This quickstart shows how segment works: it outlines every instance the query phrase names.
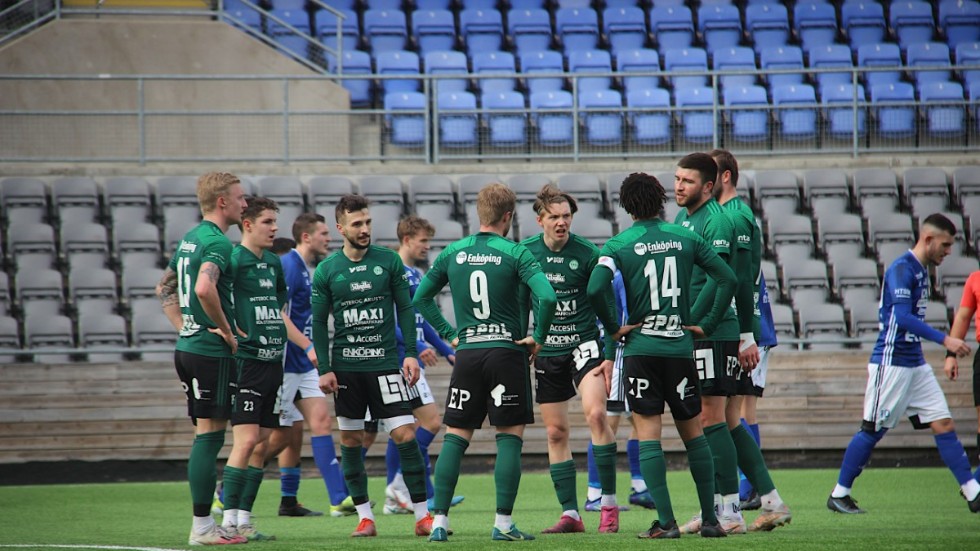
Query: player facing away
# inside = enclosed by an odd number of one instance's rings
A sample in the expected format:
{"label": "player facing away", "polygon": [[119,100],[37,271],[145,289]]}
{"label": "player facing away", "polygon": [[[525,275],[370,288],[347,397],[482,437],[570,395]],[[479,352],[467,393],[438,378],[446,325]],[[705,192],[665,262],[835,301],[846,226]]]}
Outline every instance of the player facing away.
{"label": "player facing away", "polygon": [[941,457],[958,482],[972,512],[980,512],[980,484],[971,475],[970,464],[963,447],[957,437],[947,402],[930,365],[925,362],[920,339],[926,339],[940,344],[960,358],[971,351],[963,340],[943,333],[925,324],[924,320],[929,296],[928,266],[938,266],[950,252],[956,230],[952,222],[942,214],[932,214],[925,218],[919,230],[919,237],[913,248],[894,261],[886,270],[883,279],[879,311],[880,332],[869,362],[862,424],[845,451],[837,483],[827,501],[829,510],[848,514],[865,513],[851,496],[852,485],[867,463],[874,447],[889,429],[896,426],[902,416],[908,416],[916,428],[931,427]]}
{"label": "player facing away", "polygon": [[262,197],[249,197],[242,218],[242,242],[232,250],[231,267],[236,329],[240,343],[235,356],[238,386],[233,405],[231,420],[233,435],[233,445],[223,472],[224,498],[223,529],[255,541],[272,540],[276,538],[258,531],[251,520],[251,511],[263,477],[265,460],[264,452],[254,453],[258,445],[266,441],[274,428],[279,426],[279,395],[283,378],[282,360],[287,336],[283,315],[287,289],[279,257],[269,250],[276,235],[278,206],[273,200]]}
{"label": "player facing away", "polygon": [[[751,373],[757,368],[760,357],[757,340],[760,324],[757,308],[757,294],[761,273],[762,239],[751,208],[742,201],[736,190],[738,179],[738,164],[733,155],[725,150],[715,150],[710,153],[717,166],[717,180],[713,188],[714,197],[731,218],[736,232],[732,252],[734,264],[730,263],[738,279],[735,302],[739,330],[738,359],[742,369],[736,371],[735,394],[727,399],[724,415],[737,455],[737,466],[759,492],[762,511],[747,529],[753,531],[769,531],[792,520],[790,509],[782,501],[771,478],[757,441],[741,422],[742,405],[745,398],[755,393]],[[712,296],[701,296],[691,311],[696,320]],[[738,534],[745,531],[744,522],[725,526]],[[741,497],[736,485],[736,502],[731,507],[740,507]]]}
{"label": "player facing away", "polygon": [[[448,541],[448,512],[459,474],[461,461],[475,430],[481,427],[486,417],[496,429],[496,460],[495,464],[496,514],[491,539],[507,541],[534,539],[532,535],[520,531],[513,522],[512,513],[520,482],[524,425],[533,421],[528,354],[533,358],[540,350],[552,320],[556,303],[555,293],[536,260],[525,247],[505,238],[512,223],[516,202],[515,193],[502,184],[492,183],[480,190],[477,197],[477,211],[480,221],[480,231],[451,244],[439,255],[417,290],[414,303],[425,319],[435,327],[441,337],[454,344],[457,350],[444,416],[447,431],[435,470],[434,522],[430,541]],[[518,286],[526,284],[537,301],[536,319],[538,324],[532,337],[523,337],[521,316],[523,308],[516,299]],[[439,311],[433,298],[448,282],[452,296],[457,328],[453,328]]]}
{"label": "player facing away", "polygon": [[[733,309],[729,307],[717,329],[706,337],[695,339],[695,358],[701,383],[703,409],[701,418],[705,435],[713,454],[717,485],[715,491],[715,508],[725,530],[730,533],[741,533],[745,531],[745,523],[739,508],[737,454],[727,418],[728,399],[736,394],[736,378],[741,368],[738,356],[739,342],[739,325]],[[737,268],[736,239],[734,223],[729,213],[725,211],[712,195],[717,178],[717,166],[713,158],[705,153],[691,153],[678,162],[674,182],[675,200],[682,207],[674,222],[703,238],[728,265],[734,272]],[[692,312],[703,309],[705,300],[710,301],[714,296],[717,283],[701,270],[695,269],[691,282]],[[697,514],[693,519],[680,528],[683,533],[698,532],[701,520]]]}
{"label": "player facing away", "polygon": [[[447,343],[441,339],[433,327],[415,310],[415,332],[408,337],[416,339],[416,348],[421,369],[419,380],[415,386],[418,391],[420,403],[413,411],[417,421],[416,437],[425,463],[426,494],[431,508],[434,491],[431,481],[431,470],[428,448],[442,427],[442,418],[435,403],[435,399],[425,376],[425,369],[438,363],[437,353],[447,358],[450,364],[455,363],[455,350]],[[410,296],[414,297],[423,275],[418,265],[427,261],[431,240],[435,233],[435,227],[428,221],[415,215],[410,215],[399,221],[396,231],[399,242],[398,253],[404,265],[405,274],[408,280]],[[385,503],[383,511],[387,514],[412,513],[412,506],[400,467],[400,460],[394,442],[389,438],[386,453],[387,486]],[[404,356],[404,337],[399,331],[398,336],[399,357]],[[463,496],[453,496],[452,507],[463,501]]]}
{"label": "player facing away", "polygon": [[[960,305],[955,315],[950,335],[956,338],[965,339],[972,318],[976,315],[976,340],[980,344],[980,310],[978,306],[980,302],[980,271],[975,271],[970,274],[964,287]],[[973,360],[973,395],[978,418],[977,435],[977,445],[980,450],[980,353],[975,353]],[[944,367],[946,375],[949,380],[957,380],[959,368],[956,354],[948,351]],[[980,480],[980,467],[974,477]]]}
{"label": "player facing away", "polygon": [[[665,405],[669,405],[678,431],[685,445],[700,504],[704,512],[700,533],[704,537],[726,537],[713,509],[714,469],[711,452],[700,424],[701,399],[694,359],[693,336],[712,332],[723,317],[731,301],[736,282],[734,274],[705,241],[693,232],[665,222],[658,218],[666,196],[663,188],[654,176],[634,172],[622,182],[619,203],[635,221],[631,227],[606,243],[588,285],[588,297],[605,328],[617,341],[625,335],[624,361],[628,400],[640,442],[641,471],[657,506],[658,518],[639,538],[676,538],[680,536],[666,482],[666,463],[661,445],[662,421]],[[690,285],[695,265],[709,273],[717,283],[714,301],[707,315],[701,320],[690,319]],[[618,324],[611,285],[616,269],[622,272],[629,316],[627,325]],[[604,372],[607,386],[611,384],[611,365],[605,363]],[[615,349],[610,347],[604,351],[605,359],[614,359]]]}
{"label": "player facing away", "polygon": [[594,312],[588,302],[587,291],[589,276],[596,266],[599,250],[594,244],[570,232],[577,204],[573,197],[548,183],[538,192],[533,208],[543,232],[521,242],[537,260],[555,291],[559,303],[541,349],[534,361],[536,389],[535,396],[547,432],[550,473],[562,511],[560,520],[542,533],[564,533],[585,532],[585,526],[579,513],[576,489],[576,469],[569,444],[569,401],[578,393],[581,397],[583,412],[591,434],[591,443],[602,490],[599,532],[612,533],[619,530],[619,509],[616,500],[616,442],[606,416],[607,395],[603,373],[600,337]]}
{"label": "player facing away", "polygon": [[231,414],[231,397],[236,387],[234,359],[237,343],[233,328],[234,308],[232,301],[231,243],[225,235],[230,224],[239,224],[246,204],[239,178],[231,173],[210,172],[201,176],[197,183],[197,195],[204,219],[181,239],[157,288],[164,312],[179,333],[175,353],[175,367],[186,395],[189,415],[194,423],[196,436],[188,460],[188,476],[193,508],[193,521],[189,539],[189,545],[213,545],[246,543],[246,537],[224,532],[210,516],[211,502],[217,482],[216,464],[217,456],[225,441],[225,429]]}
{"label": "player facing away", "polygon": [[[341,435],[341,449],[343,473],[359,517],[359,523],[351,537],[376,537],[377,532],[369,498],[362,449],[366,413],[382,421],[398,446],[405,480],[410,492],[416,518],[415,534],[428,535],[432,525],[426,503],[423,460],[415,436],[414,418],[411,411],[411,399],[418,397],[414,387],[419,375],[414,341],[406,342],[406,356],[399,370],[395,332],[396,317],[403,333],[414,332],[414,316],[402,263],[395,251],[371,244],[371,218],[367,199],[358,195],[344,195],[336,206],[337,228],[344,240],[343,248],[326,258],[316,269],[312,285],[313,323],[313,342],[317,353],[321,390],[335,393],[336,414]],[[327,319],[333,313],[334,338],[332,350]]]}
{"label": "player facing away", "polygon": [[345,486],[332,435],[332,421],[326,396],[319,387],[319,376],[316,369],[318,361],[313,341],[311,291],[313,273],[319,261],[326,257],[330,240],[328,228],[324,216],[313,213],[303,213],[292,224],[292,234],[297,246],[282,256],[281,260],[288,290],[286,308],[288,320],[298,329],[298,334],[287,343],[285,352],[283,385],[281,397],[280,428],[274,431],[270,439],[270,454],[278,453],[281,491],[280,516],[318,516],[322,513],[308,509],[298,503],[297,496],[301,475],[301,456],[304,418],[310,425],[312,450],[315,463],[324,481],[330,501],[330,512],[333,517],[355,513],[354,507]]}

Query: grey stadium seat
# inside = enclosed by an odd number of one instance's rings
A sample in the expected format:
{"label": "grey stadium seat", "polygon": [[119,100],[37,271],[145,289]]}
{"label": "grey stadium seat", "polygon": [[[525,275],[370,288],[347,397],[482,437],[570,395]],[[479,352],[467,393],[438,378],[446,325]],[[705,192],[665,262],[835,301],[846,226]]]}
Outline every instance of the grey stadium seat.
{"label": "grey stadium seat", "polygon": [[[956,197],[960,199],[966,196],[980,196],[980,166],[965,166],[954,169],[952,182],[953,186],[953,192]],[[964,209],[964,212],[968,214],[971,212]],[[980,212],[980,211],[972,211],[973,212]]]}
{"label": "grey stadium seat", "polygon": [[872,348],[879,331],[879,320],[878,316],[879,294],[874,290],[867,288],[853,288],[846,291],[844,295],[844,304],[850,315],[850,321],[849,330],[852,337],[866,339],[871,342],[862,343],[861,348]]}
{"label": "grey stadium seat", "polygon": [[162,177],[156,181],[156,203],[164,222],[165,233],[173,227],[181,228],[185,232],[201,220],[201,212],[196,193],[197,179],[193,177]]}
{"label": "grey stadium seat", "polygon": [[776,302],[781,296],[776,264],[774,262],[767,260],[761,260],[761,272],[765,279],[767,291],[769,293],[771,302]]}
{"label": "grey stadium seat", "polygon": [[919,195],[938,195],[949,198],[949,190],[946,173],[943,169],[931,167],[917,167],[906,169],[903,174],[903,180],[906,196],[910,199]]}
{"label": "grey stadium seat", "polygon": [[458,222],[451,220],[443,220],[434,224],[436,227],[436,231],[430,242],[431,251],[429,261],[434,261],[440,251],[451,243],[463,237],[464,233],[462,225]]}
{"label": "grey stadium seat", "polygon": [[[154,307],[159,308],[159,302],[155,290],[164,273],[164,269],[137,266],[124,271],[122,275],[122,298],[133,312],[144,308],[152,309]],[[146,306],[138,305],[145,302]]]}
{"label": "grey stadium seat", "polygon": [[612,224],[607,220],[600,218],[584,218],[579,220],[575,220],[572,226],[573,232],[588,240],[600,248],[614,235]]}
{"label": "grey stadium seat", "polygon": [[240,227],[234,224],[229,226],[225,234],[226,236],[233,245],[236,245],[240,243],[242,239],[242,233]]}
{"label": "grey stadium seat", "polygon": [[[833,205],[838,207],[838,212],[844,212],[850,204],[850,192],[847,175],[843,169],[812,169],[804,172],[802,183],[805,201],[816,211],[826,212],[826,206]],[[816,205],[825,205],[820,208]]]}
{"label": "grey stadium seat", "polygon": [[132,345],[137,348],[156,347],[165,347],[170,349],[162,352],[141,352],[143,361],[173,361],[173,352],[172,348],[175,344],[177,339],[177,331],[158,307],[156,310],[148,310],[133,314],[132,323]]}
{"label": "grey stadium seat", "polygon": [[479,191],[488,184],[493,183],[503,183],[502,179],[499,175],[489,174],[471,174],[460,177],[458,181],[459,190],[458,194],[461,204],[467,205],[472,202],[474,202]]}
{"label": "grey stadium seat", "polygon": [[[0,315],[0,349],[21,349],[19,327],[16,319],[5,315]],[[16,354],[12,353],[0,353],[0,363],[5,364],[14,363],[16,360]]]}
{"label": "grey stadium seat", "polygon": [[34,178],[6,178],[0,182],[0,198],[2,198],[2,218],[7,220],[8,228],[23,224],[34,224],[46,222],[48,215],[47,186],[44,181]]}
{"label": "grey stadium seat", "polygon": [[[259,181],[257,195],[263,196],[275,200],[279,208],[278,217],[278,225],[282,229],[291,229],[292,225],[296,218],[306,210],[305,195],[302,182],[298,178],[287,176],[273,176],[263,178]],[[286,234],[292,233],[288,230]]]}
{"label": "grey stadium seat", "polygon": [[11,300],[9,289],[9,280],[6,272],[0,271],[0,316],[5,316],[10,312]]}
{"label": "grey stadium seat", "polygon": [[153,214],[152,209],[151,185],[144,178],[136,177],[115,177],[105,181],[103,185],[103,204],[109,219],[114,227],[124,223],[144,223],[150,220]]}
{"label": "grey stadium seat", "polygon": [[802,215],[789,215],[783,218],[768,221],[769,247],[780,257],[780,263],[785,264],[790,258],[803,260],[812,256],[814,249],[814,242],[810,217]]}
{"label": "grey stadium seat", "polygon": [[868,242],[876,247],[882,242],[895,241],[901,242],[910,246],[914,239],[912,222],[910,217],[907,214],[895,212],[887,216],[877,216],[868,220]]}
{"label": "grey stadium seat", "polygon": [[944,259],[942,263],[936,267],[936,283],[939,288],[944,289],[949,286],[956,285],[964,285],[967,279],[972,272],[977,271],[980,267],[976,258],[950,255]]}
{"label": "grey stadium seat", "polygon": [[912,244],[910,242],[894,241],[888,241],[877,244],[875,248],[878,261],[881,265],[882,269],[886,269],[897,259],[904,254],[910,249]]}
{"label": "grey stadium seat", "polygon": [[792,199],[795,205],[792,212],[798,211],[800,206],[800,192],[797,176],[793,172],[782,170],[767,170],[755,172],[753,196],[758,202],[757,207],[761,209],[764,200],[772,198],[781,198]]}
{"label": "grey stadium seat", "polygon": [[797,338],[797,333],[794,320],[793,311],[788,305],[774,302],[770,304],[773,315],[774,325],[778,340],[788,338],[793,339]]}
{"label": "grey stadium seat", "polygon": [[514,192],[519,203],[533,203],[536,199],[537,194],[543,186],[552,182],[551,178],[542,174],[517,174],[509,177],[506,183]]}
{"label": "grey stadium seat", "polygon": [[558,179],[556,183],[561,190],[571,195],[576,201],[579,209],[576,216],[587,217],[599,217],[605,210],[602,191],[602,185],[598,177],[592,174],[562,174]]}
{"label": "grey stadium seat", "polygon": [[125,320],[120,316],[112,314],[108,315],[100,315],[84,314],[79,317],[79,346],[87,351],[87,361],[95,363],[121,362],[125,360],[123,352],[98,352],[102,350],[116,348],[125,348],[129,346]]}
{"label": "grey stadium seat", "polygon": [[852,258],[850,261],[840,262],[833,266],[834,287],[840,295],[842,290],[848,287],[868,287],[877,290],[880,279],[878,275],[878,266],[875,261],[865,258]]}
{"label": "grey stadium seat", "polygon": [[8,245],[8,253],[11,257],[17,270],[48,269],[55,265],[57,258],[57,248],[53,228],[47,224],[23,222],[10,226],[7,233]]}
{"label": "grey stadium seat", "polygon": [[106,315],[114,313],[118,300],[115,273],[107,269],[81,267],[72,269],[68,278],[69,300],[80,314]]}
{"label": "grey stadium seat", "polygon": [[821,302],[829,296],[829,287],[827,281],[827,273],[826,266],[823,261],[812,259],[808,260],[796,260],[790,263],[782,264],[783,274],[783,289],[797,304],[797,294],[803,290],[814,291],[814,293],[807,293],[822,297]]}
{"label": "grey stadium seat", "polygon": [[[346,177],[336,176],[318,176],[309,180],[307,202],[315,212],[324,216],[328,227],[328,231],[335,232],[336,225],[335,208],[338,201],[344,195],[359,192],[356,184]],[[291,234],[291,225],[289,229]]]}
{"label": "grey stadium seat", "polygon": [[51,184],[51,199],[53,215],[64,225],[70,223],[89,223],[98,222],[101,217],[101,211],[99,199],[100,192],[95,181],[86,177],[69,177],[56,180]]}
{"label": "grey stadium seat", "polygon": [[97,223],[75,222],[61,226],[61,253],[67,264],[72,269],[80,267],[101,268],[109,264],[110,254],[106,227]]}
{"label": "grey stadium seat", "polygon": [[[35,350],[73,348],[75,346],[71,320],[66,316],[55,314],[39,314],[26,315],[24,324],[25,328],[24,341],[26,349]],[[57,354],[55,355],[41,355],[37,357],[38,362],[57,364],[71,361],[69,354]]]}
{"label": "grey stadium seat", "polygon": [[62,276],[60,272],[48,269],[32,269],[18,272],[16,278],[16,299],[24,313],[35,313],[56,314],[60,313],[64,299]]}
{"label": "grey stadium seat", "polygon": [[404,200],[404,186],[399,178],[391,176],[368,176],[360,179],[359,183],[361,194],[370,199],[370,208],[372,223],[374,227],[373,236],[376,241],[385,240],[397,243],[395,228],[398,221],[403,216],[405,207]]}
{"label": "grey stadium seat", "polygon": [[113,229],[115,255],[124,272],[131,268],[146,266],[156,266],[160,263],[162,256],[159,234],[159,229],[154,225],[143,222],[130,221],[117,224]]}
{"label": "grey stadium seat", "polygon": [[863,223],[859,216],[842,212],[828,212],[817,218],[817,233],[820,245],[823,248],[834,243],[858,243],[863,246],[864,241],[863,234]]}
{"label": "grey stadium seat", "polygon": [[856,169],[852,174],[852,178],[855,200],[865,210],[866,199],[873,197],[887,199],[895,210],[899,203],[899,193],[896,175],[891,169],[883,168]]}
{"label": "grey stadium seat", "polygon": [[457,211],[457,205],[452,181],[448,177],[441,175],[420,175],[412,178],[408,184],[411,200],[417,215],[435,224],[455,219]]}
{"label": "grey stadium seat", "polygon": [[947,308],[944,303],[936,301],[928,301],[925,319],[926,324],[945,333],[949,331],[950,325]]}
{"label": "grey stadium seat", "polygon": [[839,349],[843,347],[840,339],[848,336],[847,326],[845,325],[843,308],[839,304],[825,303],[812,303],[802,305],[799,310],[800,315],[801,337],[817,342],[811,342],[811,349]]}

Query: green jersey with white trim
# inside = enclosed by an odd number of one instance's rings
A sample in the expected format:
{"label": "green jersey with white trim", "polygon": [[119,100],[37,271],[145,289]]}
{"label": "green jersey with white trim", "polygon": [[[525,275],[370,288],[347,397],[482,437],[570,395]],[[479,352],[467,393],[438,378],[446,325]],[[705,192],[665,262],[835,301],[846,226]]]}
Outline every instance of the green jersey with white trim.
{"label": "green jersey with white trim", "polygon": [[[737,273],[739,289],[735,292],[737,297],[742,286],[751,286],[753,311],[752,329],[755,339],[759,339],[761,313],[759,309],[759,275],[761,271],[762,245],[761,231],[757,225],[753,210],[740,197],[736,196],[722,205],[725,210],[729,212],[735,225],[737,249],[750,251],[751,259],[750,269],[743,273]],[[737,316],[739,312],[736,305],[735,310]]]}
{"label": "green jersey with white trim", "polygon": [[[720,256],[731,265],[734,258],[736,237],[734,224],[731,217],[714,198],[710,198],[690,215],[686,208],[682,208],[675,219],[675,223],[697,234]],[[733,309],[729,308],[725,316],[714,332],[704,339],[711,341],[724,341],[739,340],[739,326]],[[695,268],[689,292],[696,298],[708,284],[708,276],[702,268]],[[694,304],[695,298],[690,303]]]}
{"label": "green jersey with white trim", "polygon": [[[636,221],[633,226],[612,238],[601,250],[598,270],[607,268],[613,273],[618,269],[622,274],[629,316],[626,324],[642,324],[627,335],[623,352],[624,356],[650,356],[691,358],[694,350],[692,334],[682,328],[686,325],[698,324],[701,320],[690,320],[690,307],[697,296],[690,293],[695,272],[703,266],[724,264],[711,247],[695,233],[658,219]],[[712,312],[715,322],[722,312]]]}
{"label": "green jersey with white trim", "polygon": [[282,310],[287,298],[287,288],[279,256],[265,249],[260,258],[242,244],[234,248],[232,255],[232,272],[234,276],[234,291],[236,326],[248,336],[239,338],[236,358],[249,360],[270,361],[279,361],[283,359],[286,342],[286,328],[282,318]]}
{"label": "green jersey with white trim", "polygon": [[215,223],[205,220],[184,235],[169,263],[169,268],[177,274],[177,287],[178,301],[183,322],[176,345],[176,350],[211,357],[232,357],[230,349],[220,335],[208,331],[219,326],[207,316],[195,291],[198,275],[202,264],[210,262],[216,265],[220,271],[216,286],[222,311],[234,330],[234,305],[232,293],[232,283],[234,275],[231,270],[231,260],[233,245]]}
{"label": "green jersey with white trim", "polygon": [[[598,340],[599,334],[595,314],[587,298],[587,289],[589,277],[598,260],[600,250],[594,244],[575,234],[570,234],[569,239],[560,252],[553,252],[546,246],[543,233],[531,237],[521,242],[537,260],[555,291],[558,301],[555,314],[539,355],[543,357],[564,355],[569,353],[581,343]],[[537,301],[532,298],[533,309],[537,310]]]}

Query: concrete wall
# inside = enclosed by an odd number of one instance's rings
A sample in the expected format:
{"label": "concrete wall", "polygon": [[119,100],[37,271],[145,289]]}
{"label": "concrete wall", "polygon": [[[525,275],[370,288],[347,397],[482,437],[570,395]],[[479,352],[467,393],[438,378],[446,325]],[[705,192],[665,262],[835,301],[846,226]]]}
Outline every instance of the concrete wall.
{"label": "concrete wall", "polygon": [[[0,49],[0,75],[90,75],[253,75],[310,76],[316,73],[227,24],[215,21],[173,20],[80,19],[56,21]],[[287,92],[283,81],[213,81],[145,81],[143,95],[146,154],[151,158],[227,157],[253,159],[284,156],[283,113]],[[138,111],[140,100],[137,80],[0,80],[0,110],[57,111],[122,111],[118,114],[63,116],[3,116],[0,126],[0,150],[16,155],[50,159],[81,157],[137,158],[140,140]],[[314,115],[291,118],[289,156],[349,154],[349,139],[336,139],[349,134],[347,117],[338,115]],[[288,80],[289,111],[325,111],[349,109],[349,96],[344,88],[326,80],[308,81]],[[223,111],[221,116],[152,115],[154,111],[178,112]],[[245,111],[271,111],[267,114],[235,114]]]}

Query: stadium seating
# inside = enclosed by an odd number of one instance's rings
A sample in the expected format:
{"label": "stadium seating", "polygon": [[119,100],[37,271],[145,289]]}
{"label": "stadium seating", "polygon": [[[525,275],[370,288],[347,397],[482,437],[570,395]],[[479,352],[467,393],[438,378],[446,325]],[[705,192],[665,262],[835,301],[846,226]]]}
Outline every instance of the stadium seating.
{"label": "stadium seating", "polygon": [[817,105],[815,92],[812,86],[806,84],[780,86],[773,88],[773,106],[778,108],[776,116],[780,123],[780,136],[788,140],[803,140],[812,139],[817,136]]}
{"label": "stadium seating", "polygon": [[603,30],[608,41],[613,55],[618,56],[620,52],[645,48],[647,40],[647,31],[645,15],[641,9],[634,6],[628,7],[608,7],[603,13]]}
{"label": "stadium seating", "polygon": [[[540,145],[555,146],[571,145],[573,141],[573,120],[571,115],[567,110],[571,108],[573,103],[572,96],[568,91],[555,91],[533,92],[530,97],[531,118],[534,126],[537,130],[537,141]],[[563,110],[564,112],[554,111],[541,113],[541,110]]]}
{"label": "stadium seating", "polygon": [[[342,86],[347,89],[350,94],[351,105],[355,107],[371,105],[373,101],[374,83],[373,79],[363,78],[346,78],[341,81]],[[358,75],[373,75],[370,56],[365,52],[354,50],[345,50],[341,59],[342,69],[345,76]],[[332,56],[329,60],[330,64],[329,71],[336,74],[341,69]]]}
{"label": "stadium seating", "polygon": [[564,77],[541,77],[532,75],[559,73],[564,73],[562,56],[557,52],[545,50],[524,53],[520,55],[521,71],[525,78],[525,84],[530,96],[538,92],[561,91],[564,86]]}
{"label": "stadium seating", "polygon": [[660,60],[657,51],[649,49],[637,49],[618,52],[616,58],[617,69],[621,75],[623,87],[627,94],[633,91],[643,91],[659,87],[660,78],[652,75],[632,76],[628,73],[652,73],[660,71]]}
{"label": "stadium seating", "polygon": [[[420,60],[416,53],[408,51],[383,51],[375,56],[377,74],[381,76],[407,76],[418,75],[420,71]],[[421,86],[419,79],[411,79],[393,78],[381,80],[381,86],[387,98],[389,94],[399,92],[417,92]]]}
{"label": "stadium seating", "polygon": [[[472,71],[475,76],[483,73],[494,74],[516,73],[516,65],[514,56],[511,52],[491,51],[478,51],[472,57]],[[476,88],[485,94],[495,92],[511,92],[517,88],[517,78],[475,78]]]}
{"label": "stadium seating", "polygon": [[868,0],[846,0],[841,7],[841,27],[845,32],[853,51],[863,44],[874,44],[882,41],[886,32],[886,27],[882,5],[876,2]]}
{"label": "stadium seating", "polygon": [[86,177],[70,177],[68,178],[61,178],[51,183],[51,202],[53,215],[61,224],[98,222],[100,217],[99,190],[94,180]]}
{"label": "stadium seating", "polygon": [[503,44],[504,31],[501,14],[496,9],[474,8],[462,10],[459,15],[459,31],[466,45],[467,52],[472,56],[485,52],[494,52],[500,50]]}
{"label": "stadium seating", "polygon": [[637,143],[643,145],[658,145],[670,142],[672,138],[670,104],[670,96],[666,90],[659,88],[647,88],[627,91],[626,102],[628,107],[632,108],[628,113],[628,119],[631,130],[632,139]]}
{"label": "stadium seating", "polygon": [[286,176],[279,176],[275,177],[266,177],[259,180],[258,194],[276,201],[279,209],[278,216],[279,227],[284,228],[306,210],[302,182],[297,178]]}
{"label": "stadium seating", "polygon": [[509,34],[518,54],[523,54],[529,52],[537,52],[550,49],[553,35],[549,13],[542,9],[512,9],[507,16]]}
{"label": "stadium seating", "polygon": [[691,10],[686,6],[680,5],[676,6],[672,5],[656,5],[649,11],[650,30],[656,38],[658,47],[662,52],[673,49],[683,49],[691,47],[694,41],[695,29]]}
{"label": "stadium seating", "polygon": [[[754,52],[748,47],[732,47],[730,48],[718,48],[713,55],[713,69],[717,71],[757,71]],[[719,76],[719,82],[723,88],[752,86],[756,84],[757,78],[755,74],[739,74],[737,75],[723,75]]]}
{"label": "stadium seating", "polygon": [[889,8],[889,16],[890,26],[898,40],[899,45],[904,49],[911,44],[927,42],[931,41],[936,29],[932,8],[929,3],[922,1],[894,1]]}
{"label": "stadium seating", "polygon": [[468,77],[467,58],[462,52],[450,51],[433,51],[426,54],[424,60],[426,74],[435,75],[463,75],[465,78],[438,78],[434,84],[439,94],[458,92],[465,92],[469,87]]}
{"label": "stadium seating", "polygon": [[[599,146],[618,145],[622,142],[623,134],[623,127],[622,98],[620,92],[613,90],[592,90],[579,93],[579,106],[586,111],[580,119],[586,143]],[[600,111],[606,107],[610,111]]]}
{"label": "stadium seating", "polygon": [[[725,107],[736,108],[725,113],[732,127],[733,138],[737,141],[748,141],[753,142],[767,139],[769,137],[768,110],[764,108],[769,106],[765,89],[760,86],[743,86],[745,87],[729,88],[725,89],[723,95]],[[760,109],[747,109],[750,107],[763,107]]]}
{"label": "stadium seating", "polygon": [[[570,73],[612,73],[612,66],[610,54],[603,50],[579,49],[569,52],[568,69]],[[576,90],[580,94],[586,92],[607,90],[612,87],[612,77],[608,76],[586,77],[576,77],[577,86]]]}
{"label": "stadium seating", "polygon": [[557,9],[555,13],[555,30],[567,57],[572,51],[594,49],[598,46],[599,38],[598,14],[590,8],[562,8]]}
{"label": "stadium seating", "polygon": [[[439,112],[440,144],[445,147],[475,147],[477,143],[477,124],[478,118],[476,110],[476,97],[469,92],[459,91],[443,92],[438,96],[437,108]],[[454,111],[462,111],[455,114]]]}
{"label": "stadium seating", "polygon": [[[426,107],[426,97],[422,93],[414,92],[398,92],[385,95],[386,120],[391,143],[397,145],[407,147],[414,147],[421,146],[425,143],[427,135],[426,124],[423,112]],[[411,113],[398,113],[398,111],[407,111]]]}
{"label": "stadium seating", "polygon": [[[481,102],[485,111],[483,116],[484,122],[488,130],[490,144],[496,146],[523,146],[527,141],[527,114],[520,111],[525,109],[524,96],[518,92],[510,91],[499,91],[484,93]],[[494,113],[499,110],[504,112]]]}
{"label": "stadium seating", "polygon": [[764,3],[760,4],[751,4],[745,7],[745,30],[752,38],[755,51],[760,52],[765,49],[787,45],[790,34],[788,14],[786,7],[778,3]]}
{"label": "stadium seating", "polygon": [[424,56],[432,52],[439,52],[452,50],[455,45],[457,35],[453,13],[447,10],[428,10],[420,9],[412,13],[412,33],[420,54]]}
{"label": "stadium seating", "polygon": [[834,5],[822,2],[796,2],[794,6],[794,27],[804,51],[809,51],[816,47],[826,46],[834,43],[838,30],[837,18]]}
{"label": "stadium seating", "polygon": [[407,42],[408,32],[405,13],[397,9],[367,9],[363,15],[363,28],[365,39],[376,60],[381,52],[395,52],[404,50]]}

